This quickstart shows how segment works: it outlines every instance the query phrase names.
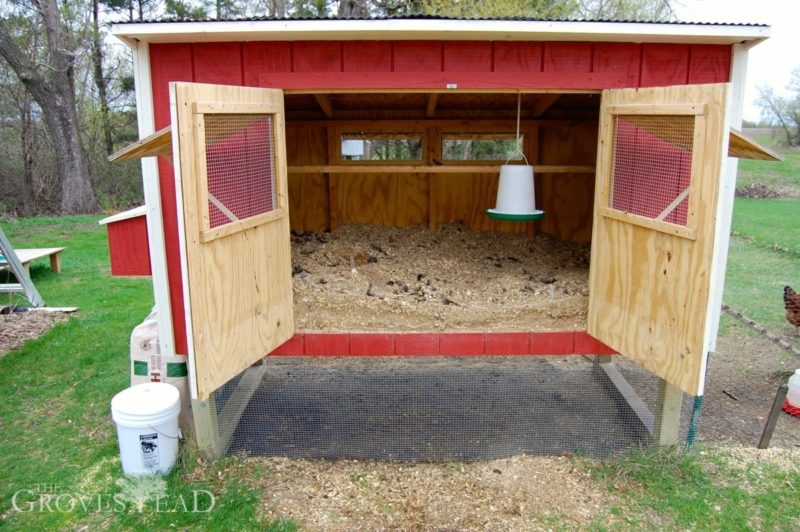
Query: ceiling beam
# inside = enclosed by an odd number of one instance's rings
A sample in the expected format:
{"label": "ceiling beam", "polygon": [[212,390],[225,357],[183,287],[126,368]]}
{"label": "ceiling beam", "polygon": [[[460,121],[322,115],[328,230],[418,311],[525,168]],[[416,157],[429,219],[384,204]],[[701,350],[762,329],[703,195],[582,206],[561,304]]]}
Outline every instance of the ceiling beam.
{"label": "ceiling beam", "polygon": [[544,94],[539,97],[534,104],[532,110],[532,118],[536,118],[541,116],[560,98],[561,94]]}
{"label": "ceiling beam", "polygon": [[438,93],[433,93],[429,95],[428,104],[427,102],[426,116],[431,119],[434,115],[438,98]]}
{"label": "ceiling beam", "polygon": [[321,94],[315,93],[314,96],[316,100],[323,112],[326,118],[333,118],[334,110],[330,98],[327,94]]}

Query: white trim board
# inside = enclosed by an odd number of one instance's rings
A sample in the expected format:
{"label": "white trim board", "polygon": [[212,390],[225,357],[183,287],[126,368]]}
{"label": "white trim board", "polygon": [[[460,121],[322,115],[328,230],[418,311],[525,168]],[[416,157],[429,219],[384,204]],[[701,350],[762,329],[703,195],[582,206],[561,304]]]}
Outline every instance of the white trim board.
{"label": "white trim board", "polygon": [[[718,199],[716,219],[716,229],[710,276],[709,296],[706,317],[704,345],[706,351],[701,368],[700,395],[704,387],[709,353],[715,351],[718,336],[724,285],[730,241],[730,235],[735,196],[735,189],[738,170],[738,158],[727,157],[723,162],[723,170]],[[725,128],[740,128],[742,123],[745,83],[748,59],[748,48],[742,45],[734,45],[732,51],[731,82]]]}
{"label": "white trim board", "polygon": [[112,223],[147,215],[146,205],[142,205],[116,214],[102,219],[97,222],[101,225],[106,225]]}
{"label": "white trim board", "polygon": [[[141,160],[150,258],[151,274],[158,327],[160,352],[163,358],[175,355],[173,326],[164,237],[158,166],[155,157],[146,157]],[[135,88],[138,126],[140,138],[144,138],[155,132],[151,76],[149,56],[149,47],[147,43],[137,43],[133,51]]]}
{"label": "white trim board", "polygon": [[770,26],[733,24],[605,22],[552,21],[412,19],[392,19],[388,20],[281,20],[123,23],[112,24],[112,34],[130,46],[134,46],[136,42],[158,43],[321,40],[432,40],[531,41],[633,42],[664,43],[729,44],[764,40],[770,36]]}

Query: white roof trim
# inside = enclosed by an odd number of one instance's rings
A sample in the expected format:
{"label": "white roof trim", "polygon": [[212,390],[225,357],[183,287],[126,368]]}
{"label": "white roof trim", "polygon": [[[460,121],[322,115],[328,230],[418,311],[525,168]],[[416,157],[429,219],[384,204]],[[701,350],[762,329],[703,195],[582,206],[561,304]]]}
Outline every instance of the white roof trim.
{"label": "white roof trim", "polygon": [[119,213],[103,219],[99,220],[97,224],[105,225],[111,223],[146,215],[147,213],[146,204],[138,207],[125,211]]}
{"label": "white roof trim", "polygon": [[112,34],[130,45],[137,41],[152,43],[255,41],[333,40],[440,40],[563,41],[682,43],[731,44],[765,40],[770,34],[769,26],[705,24],[692,23],[672,24],[621,22],[521,21],[416,19],[391,19],[387,20],[271,20],[249,21],[129,23],[112,24]]}

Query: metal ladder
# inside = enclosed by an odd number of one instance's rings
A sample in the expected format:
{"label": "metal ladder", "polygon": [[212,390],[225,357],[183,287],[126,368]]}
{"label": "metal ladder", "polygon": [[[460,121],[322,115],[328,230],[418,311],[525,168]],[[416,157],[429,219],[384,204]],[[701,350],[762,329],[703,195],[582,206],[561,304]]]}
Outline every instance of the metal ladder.
{"label": "metal ladder", "polygon": [[14,275],[18,282],[0,284],[0,294],[5,293],[21,293],[33,307],[43,307],[44,303],[38,291],[20,262],[15,252],[3,231],[0,227],[0,251],[2,268],[8,268]]}

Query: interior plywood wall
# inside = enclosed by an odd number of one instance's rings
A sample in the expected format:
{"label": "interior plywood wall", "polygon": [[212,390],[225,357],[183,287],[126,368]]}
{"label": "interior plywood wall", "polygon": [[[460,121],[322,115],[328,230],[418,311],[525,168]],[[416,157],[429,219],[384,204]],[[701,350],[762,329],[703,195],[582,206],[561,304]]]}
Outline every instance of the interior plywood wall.
{"label": "interior plywood wall", "polygon": [[[302,174],[291,173],[289,179],[291,229],[299,232],[328,230],[344,222],[398,226],[402,227],[423,224],[433,227],[440,224],[461,221],[471,230],[482,231],[521,232],[532,231],[529,224],[494,221],[486,217],[485,210],[495,205],[498,182],[497,173],[447,173],[425,174],[414,173]],[[533,232],[541,231],[562,240],[587,242],[591,239],[594,184],[594,174],[542,173],[536,175],[537,207],[546,211],[544,219],[533,226]],[[536,128],[526,149],[532,164],[594,166],[596,157],[597,125],[595,121],[577,121],[573,124]],[[323,121],[317,125],[307,121],[295,123],[288,121],[287,126],[287,153],[289,166],[335,164],[331,136]]]}

